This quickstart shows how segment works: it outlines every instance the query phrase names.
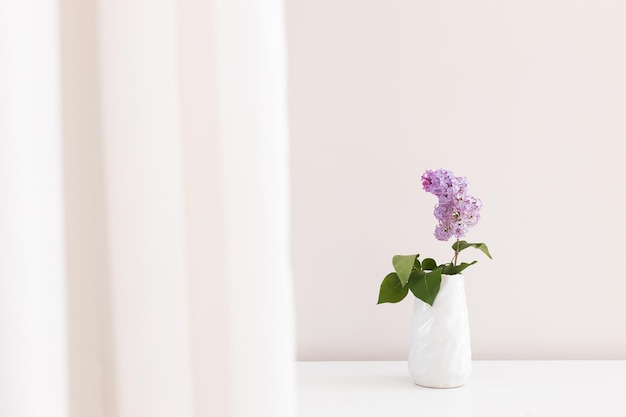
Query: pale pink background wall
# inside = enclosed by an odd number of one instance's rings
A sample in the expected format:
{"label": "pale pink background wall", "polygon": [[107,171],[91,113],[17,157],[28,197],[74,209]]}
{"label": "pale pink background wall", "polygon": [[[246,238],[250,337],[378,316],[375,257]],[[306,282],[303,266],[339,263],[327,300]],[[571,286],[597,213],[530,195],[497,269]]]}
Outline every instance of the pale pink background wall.
{"label": "pale pink background wall", "polygon": [[626,3],[615,1],[536,0],[512,2],[479,0],[438,2],[434,1],[287,0],[289,50],[294,269],[300,360],[406,359],[412,302],[375,306],[381,278],[391,270],[391,255],[418,252],[447,260],[449,246],[433,239],[435,198],[421,191],[419,177],[425,169],[443,167],[469,178],[470,192],[484,200],[483,219],[467,239],[488,242],[495,258],[492,262],[476,253],[479,263],[465,274],[475,359],[525,359],[570,358],[626,359],[626,269],[624,259],[626,168]]}

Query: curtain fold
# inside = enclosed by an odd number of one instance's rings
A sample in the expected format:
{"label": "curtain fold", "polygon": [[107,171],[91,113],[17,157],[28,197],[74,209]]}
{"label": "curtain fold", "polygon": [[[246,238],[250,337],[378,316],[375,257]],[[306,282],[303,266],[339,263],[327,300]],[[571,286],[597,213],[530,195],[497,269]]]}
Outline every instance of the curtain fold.
{"label": "curtain fold", "polygon": [[292,415],[295,409],[294,372],[293,362],[284,359],[294,357],[292,289],[290,280],[288,150],[286,93],[286,61],[283,7],[281,1],[218,0],[216,9],[218,98],[219,127],[226,236],[225,241],[229,291],[231,350],[233,357],[234,399],[235,415],[283,416]]}
{"label": "curtain fold", "polygon": [[66,297],[62,211],[62,150],[61,143],[58,23],[58,10],[53,0],[32,1],[26,0],[18,2],[0,2],[0,416],[22,417],[39,416],[64,417],[68,410]]}
{"label": "curtain fold", "polygon": [[122,417],[295,416],[294,329],[289,240],[289,202],[285,40],[282,1],[237,0],[49,0],[0,3],[0,282],[0,415],[26,417]]}
{"label": "curtain fold", "polygon": [[113,338],[113,353],[116,379],[114,394],[119,416],[193,417],[193,402],[191,382],[188,294],[185,263],[182,158],[179,116],[176,20],[176,3],[170,0],[107,0],[99,3],[100,64],[102,107],[102,130],[109,240],[109,258]]}

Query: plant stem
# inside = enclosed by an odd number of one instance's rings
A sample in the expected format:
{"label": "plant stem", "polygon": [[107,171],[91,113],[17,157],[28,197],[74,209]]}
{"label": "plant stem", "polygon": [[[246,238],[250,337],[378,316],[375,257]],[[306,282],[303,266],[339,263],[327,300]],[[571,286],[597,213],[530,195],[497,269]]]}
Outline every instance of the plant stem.
{"label": "plant stem", "polygon": [[459,238],[457,238],[455,253],[453,260],[454,266],[458,265],[457,264],[457,259],[459,251]]}

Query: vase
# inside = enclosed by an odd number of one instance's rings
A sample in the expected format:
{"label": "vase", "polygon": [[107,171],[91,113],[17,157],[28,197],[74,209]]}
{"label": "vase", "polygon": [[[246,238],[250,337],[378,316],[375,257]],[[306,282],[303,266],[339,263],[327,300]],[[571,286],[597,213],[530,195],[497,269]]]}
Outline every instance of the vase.
{"label": "vase", "polygon": [[450,276],[442,275],[440,290],[432,306],[415,297],[414,313],[411,329],[410,350],[408,363],[409,371],[415,383],[421,386],[433,388],[452,388],[464,385],[472,372],[469,322],[463,276],[459,274]]}

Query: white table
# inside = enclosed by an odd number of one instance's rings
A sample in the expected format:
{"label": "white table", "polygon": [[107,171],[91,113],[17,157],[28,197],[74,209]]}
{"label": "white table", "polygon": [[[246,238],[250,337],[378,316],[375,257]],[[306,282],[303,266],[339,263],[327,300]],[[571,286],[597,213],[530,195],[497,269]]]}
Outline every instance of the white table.
{"label": "white table", "polygon": [[401,417],[405,416],[486,417],[567,417],[582,416],[587,417],[626,416],[626,361],[474,361],[471,379],[464,387],[453,389],[428,389],[413,384],[408,373],[406,362],[298,362],[299,417]]}

